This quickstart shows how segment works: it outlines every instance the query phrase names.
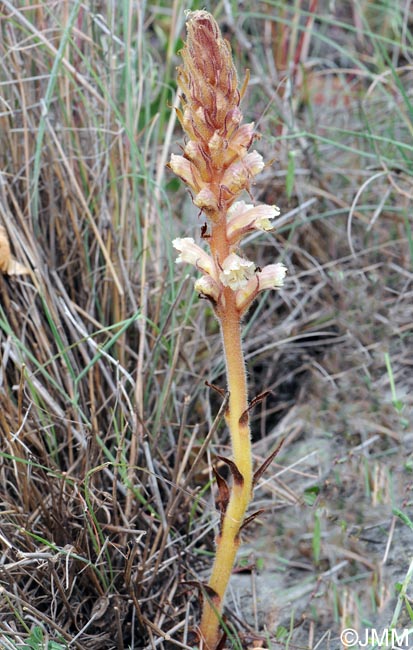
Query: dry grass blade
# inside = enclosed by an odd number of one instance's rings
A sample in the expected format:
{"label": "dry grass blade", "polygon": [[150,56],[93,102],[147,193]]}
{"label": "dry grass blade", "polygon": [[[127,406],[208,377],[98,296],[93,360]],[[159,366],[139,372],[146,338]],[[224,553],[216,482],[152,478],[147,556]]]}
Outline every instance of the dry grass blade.
{"label": "dry grass blade", "polygon": [[[0,397],[2,534],[0,538],[2,574],[1,616],[9,625],[2,631],[8,644],[19,638],[29,642],[48,633],[61,648],[70,643],[79,648],[143,647],[152,631],[171,630],[161,638],[179,636],[181,625],[170,624],[179,598],[173,595],[185,565],[182,511],[167,519],[172,538],[159,548],[155,541],[163,536],[166,525],[164,502],[177,471],[169,443],[179,428],[175,418],[185,394],[176,390],[169,365],[171,349],[180,352],[172,306],[188,294],[187,287],[177,292],[166,263],[160,263],[161,276],[154,272],[149,260],[166,252],[162,240],[141,239],[142,194],[152,199],[151,169],[160,135],[151,116],[148,79],[133,87],[131,59],[142,45],[126,27],[121,6],[99,20],[89,7],[64,2],[52,13],[46,5],[1,2],[1,195],[2,271],[22,271],[10,262],[10,247],[20,261],[26,258],[35,270],[26,278],[0,277]],[[137,302],[141,287],[136,261],[142,258],[146,284],[152,297],[145,311]],[[135,394],[139,396],[139,415],[147,422],[137,446]],[[124,115],[138,115],[142,148]],[[170,584],[170,600],[158,597],[162,586]],[[111,65],[125,67],[130,78],[117,75]],[[171,374],[164,391],[162,378],[166,370]],[[182,509],[188,508],[190,495],[183,495]],[[138,362],[140,387],[136,393],[136,365]],[[131,19],[145,21],[139,9]],[[122,25],[117,35],[109,25]],[[160,184],[157,200],[165,200]],[[133,595],[139,589],[139,608]],[[157,397],[162,390],[162,410]]]}

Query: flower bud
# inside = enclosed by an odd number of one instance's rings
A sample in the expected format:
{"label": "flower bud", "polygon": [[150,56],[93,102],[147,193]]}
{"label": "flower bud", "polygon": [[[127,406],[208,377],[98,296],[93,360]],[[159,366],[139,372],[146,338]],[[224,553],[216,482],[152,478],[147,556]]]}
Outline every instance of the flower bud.
{"label": "flower bud", "polygon": [[196,161],[198,157],[199,159],[200,153],[200,149],[198,144],[192,140],[189,140],[185,146],[184,150],[186,158],[187,158],[191,161]]}
{"label": "flower bud", "polygon": [[220,135],[218,131],[215,131],[211,139],[209,140],[208,145],[211,154],[213,154],[220,151],[224,148],[224,138]]}
{"label": "flower bud", "polygon": [[236,106],[230,110],[226,115],[225,120],[225,134],[231,136],[242,121],[242,113],[238,107]]}
{"label": "flower bud", "polygon": [[226,157],[228,154],[228,144],[226,140],[220,135],[218,131],[215,132],[208,142],[208,147],[212,162],[216,168],[220,168],[225,162]]}
{"label": "flower bud", "polygon": [[247,169],[250,176],[253,177],[259,173],[263,170],[265,165],[262,157],[257,151],[253,151],[245,156],[242,161]]}

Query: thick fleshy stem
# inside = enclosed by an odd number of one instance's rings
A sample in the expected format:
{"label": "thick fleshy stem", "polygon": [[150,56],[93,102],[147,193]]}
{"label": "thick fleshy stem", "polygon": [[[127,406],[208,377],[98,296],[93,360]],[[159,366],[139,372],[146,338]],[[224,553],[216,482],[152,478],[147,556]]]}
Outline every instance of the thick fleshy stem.
{"label": "thick fleshy stem", "polygon": [[221,319],[221,327],[224,353],[226,362],[229,402],[227,420],[230,432],[233,451],[233,459],[239,474],[233,474],[233,483],[231,493],[222,524],[222,529],[216,540],[216,554],[209,585],[216,596],[205,596],[203,613],[199,628],[205,649],[211,650],[217,647],[220,635],[220,617],[224,597],[240,542],[240,532],[251,497],[252,485],[252,462],[251,445],[248,415],[247,387],[245,367],[242,349],[240,316],[236,307],[234,293],[229,290],[225,313]]}

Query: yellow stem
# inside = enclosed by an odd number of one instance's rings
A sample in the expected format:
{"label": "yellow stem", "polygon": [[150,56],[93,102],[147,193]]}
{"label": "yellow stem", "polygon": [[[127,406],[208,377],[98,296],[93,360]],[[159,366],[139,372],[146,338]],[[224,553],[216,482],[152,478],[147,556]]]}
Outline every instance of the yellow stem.
{"label": "yellow stem", "polygon": [[205,597],[200,629],[204,647],[209,650],[215,650],[220,637],[219,626],[219,619],[222,609],[225,592],[231,575],[239,543],[239,531],[251,498],[252,486],[252,459],[250,434],[247,409],[247,385],[241,338],[241,327],[240,318],[235,302],[235,293],[229,288],[225,293],[225,313],[220,314],[224,353],[226,361],[227,377],[229,394],[229,410],[227,418],[231,436],[233,459],[242,477],[242,481],[233,479],[231,494],[220,533],[217,539],[217,549],[209,585],[218,597],[214,598]]}

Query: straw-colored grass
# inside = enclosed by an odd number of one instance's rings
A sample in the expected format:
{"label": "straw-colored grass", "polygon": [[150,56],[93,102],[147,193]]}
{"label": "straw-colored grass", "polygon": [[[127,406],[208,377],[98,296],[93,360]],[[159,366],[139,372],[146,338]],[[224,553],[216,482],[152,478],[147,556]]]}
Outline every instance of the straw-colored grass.
{"label": "straw-colored grass", "polygon": [[[31,270],[27,275],[0,275],[0,644],[4,649],[95,650],[194,647],[191,630],[200,617],[195,583],[208,577],[218,516],[213,503],[212,461],[229,450],[221,396],[204,383],[225,387],[218,329],[208,305],[193,292],[193,280],[174,264],[173,237],[196,236],[203,221],[182,186],[165,168],[171,152],[179,153],[181,138],[172,106],[177,105],[175,73],[187,9],[201,8],[197,3],[163,3],[0,0],[0,226],[5,227],[13,258]],[[213,13],[231,44],[239,73],[250,67],[252,84],[242,106],[246,119],[255,120],[263,136],[257,147],[270,164],[252,189],[255,200],[282,207],[277,231],[254,240],[254,259],[262,266],[282,257],[290,272],[284,290],[256,304],[244,334],[251,395],[272,391],[252,413],[253,453],[257,465],[285,438],[277,463],[260,480],[253,507],[266,509],[240,557],[225,611],[229,648],[266,647],[278,648],[339,646],[339,632],[346,627],[410,626],[412,396],[413,182],[412,9],[407,1],[340,3],[268,0],[250,5],[226,1],[201,5]]]}

